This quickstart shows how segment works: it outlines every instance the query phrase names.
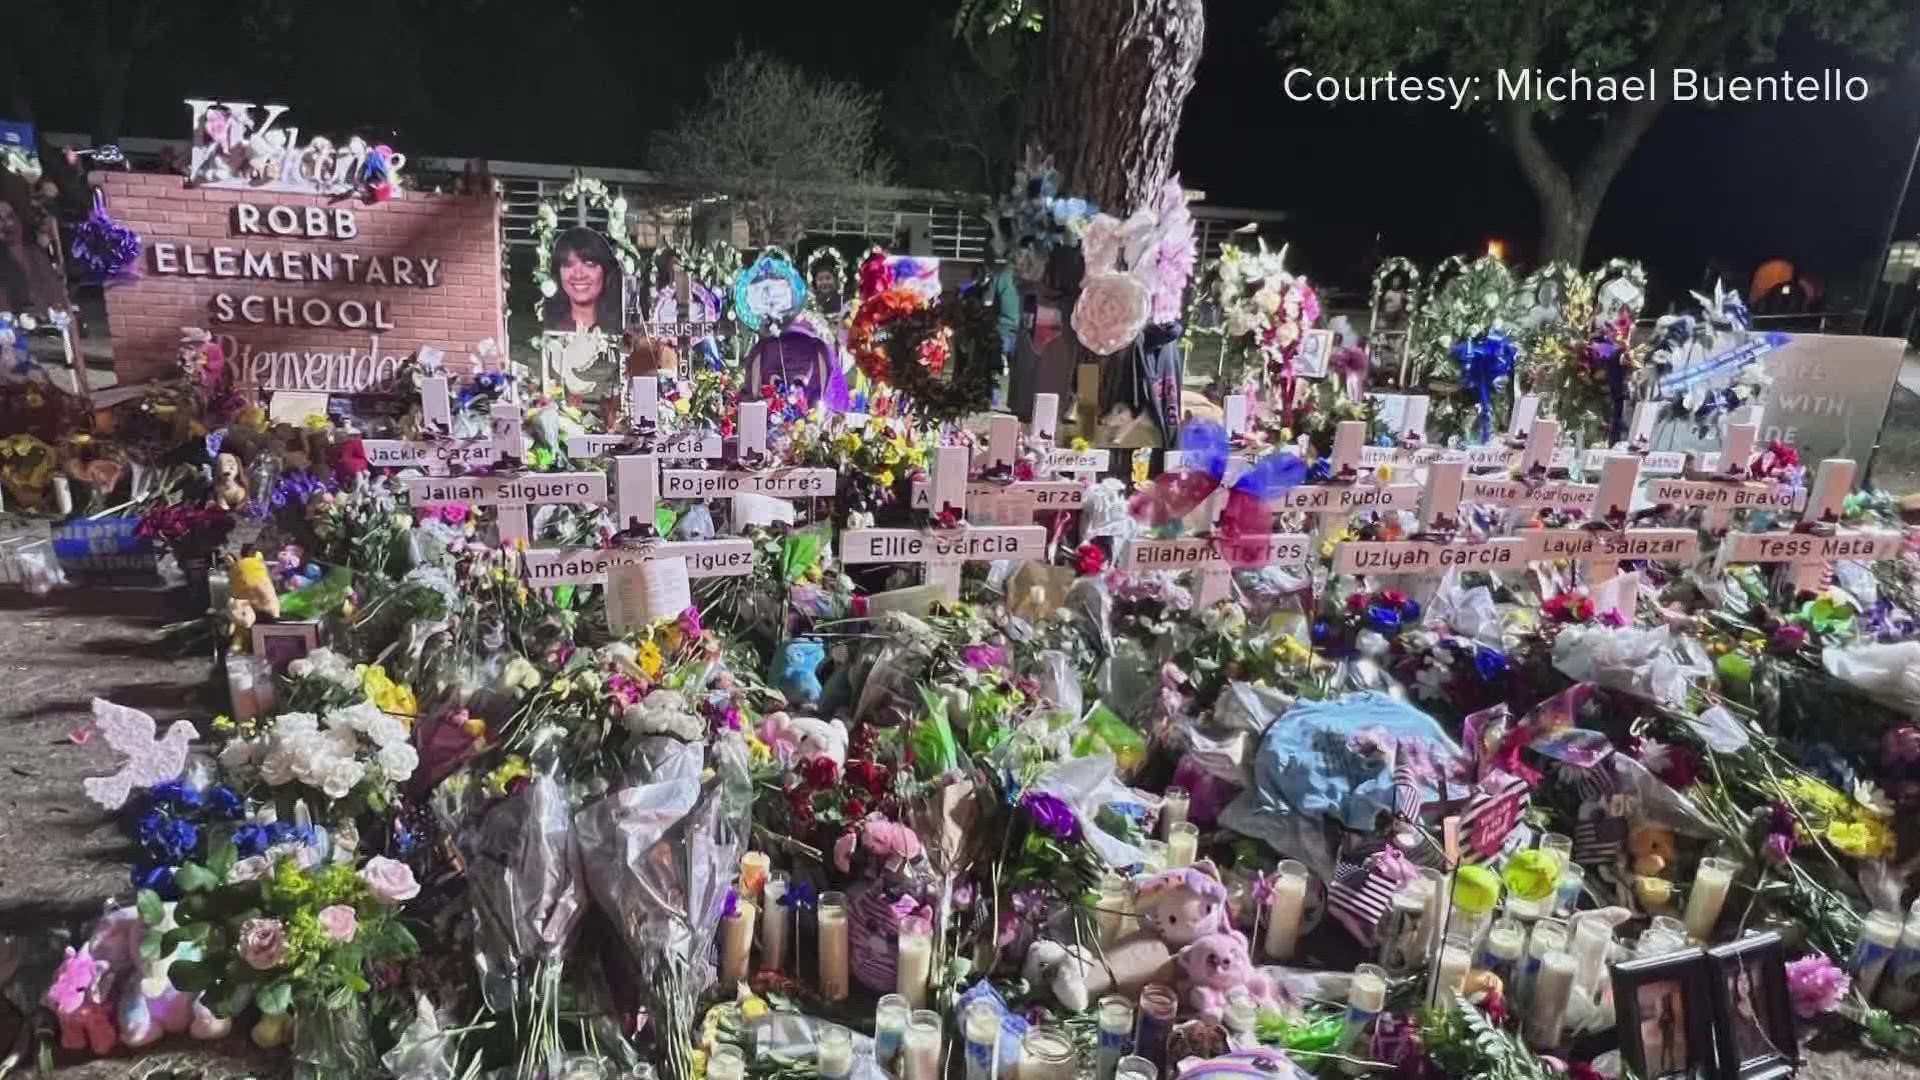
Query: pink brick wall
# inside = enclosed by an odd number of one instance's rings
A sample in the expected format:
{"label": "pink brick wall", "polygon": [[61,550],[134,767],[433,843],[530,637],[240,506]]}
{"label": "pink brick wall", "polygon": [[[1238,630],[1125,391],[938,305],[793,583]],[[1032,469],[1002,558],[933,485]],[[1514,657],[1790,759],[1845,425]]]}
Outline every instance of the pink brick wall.
{"label": "pink brick wall", "polygon": [[[144,246],[140,279],[106,292],[116,374],[122,384],[165,375],[176,354],[180,327],[200,326],[259,352],[368,350],[372,330],[341,327],[280,326],[218,321],[215,295],[291,297],[297,311],[304,300],[356,301],[370,309],[378,301],[394,329],[379,331],[379,353],[409,355],[424,345],[438,346],[456,363],[486,337],[505,345],[498,199],[409,192],[382,204],[276,192],[189,188],[179,176],[114,172],[94,175],[114,217],[140,233]],[[439,258],[436,286],[331,282],[299,282],[157,273],[156,245],[171,244],[176,261],[193,247],[196,264],[209,262],[213,246],[266,252],[358,253],[363,269],[369,257]],[[259,207],[263,218],[270,206],[288,206],[303,216],[307,207],[350,210],[359,235],[350,240],[238,233],[233,208],[244,203]]]}

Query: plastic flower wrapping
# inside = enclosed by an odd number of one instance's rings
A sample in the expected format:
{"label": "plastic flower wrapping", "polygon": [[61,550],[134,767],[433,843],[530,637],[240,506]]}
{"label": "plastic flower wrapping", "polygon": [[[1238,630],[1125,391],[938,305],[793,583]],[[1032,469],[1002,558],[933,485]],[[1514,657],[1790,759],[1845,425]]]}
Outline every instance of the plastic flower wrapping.
{"label": "plastic flower wrapping", "polygon": [[[1140,1052],[1172,1075],[1404,1070],[1413,1075],[1650,1075],[1619,1024],[1619,962],[1689,957],[1686,942],[1751,951],[1756,989],[1805,1030],[1849,1028],[1890,1053],[1920,1057],[1920,946],[1906,937],[1920,777],[1920,540],[1886,492],[1854,491],[1826,515],[1639,501],[1630,517],[1594,522],[1579,505],[1469,505],[1442,523],[1390,491],[1433,484],[1427,440],[1499,443],[1519,383],[1588,445],[1615,440],[1623,405],[1658,399],[1697,423],[1758,384],[1768,344],[1725,290],[1660,323],[1644,351],[1623,334],[1636,278],[1623,266],[1514,279],[1496,260],[1443,266],[1401,352],[1434,409],[1426,431],[1386,439],[1384,404],[1352,400],[1373,361],[1352,355],[1308,371],[1320,297],[1280,250],[1228,246],[1192,292],[1193,225],[1176,182],[1124,219],[1075,200],[1036,156],[1008,204],[1035,276],[1082,255],[1088,275],[1070,326],[1091,349],[1121,353],[1149,327],[1187,321],[1227,344],[1225,388],[1254,391],[1243,431],[1196,415],[1172,448],[1076,472],[1061,465],[1098,449],[1066,408],[1053,434],[931,415],[875,382],[838,399],[784,374],[743,385],[757,341],[718,342],[686,379],[660,373],[653,424],[624,396],[540,386],[498,353],[407,367],[392,407],[282,423],[234,395],[232,363],[201,333],[183,339],[177,384],[119,405],[112,431],[71,428],[33,378],[4,384],[6,414],[37,418],[0,446],[8,502],[50,509],[62,477],[81,520],[190,589],[170,642],[214,662],[220,711],[171,726],[113,706],[76,737],[104,762],[86,790],[118,794],[126,882],[98,921],[22,962],[18,981],[50,1014],[35,1030],[57,1062],[240,1032],[310,1076],[452,1077],[934,1075],[922,1005],[970,1067]],[[888,334],[925,313],[931,266],[879,256],[859,263],[862,302],[846,344],[819,338],[833,364],[886,376]],[[1821,463],[1772,443],[1687,481],[1806,492]],[[648,513],[628,514],[634,456],[688,435],[720,440],[720,456],[657,459]],[[1785,545],[1860,545],[1830,564],[1745,564],[1721,557],[1757,533]],[[1543,526],[1621,559],[1492,557]],[[1437,556],[1418,574],[1336,571],[1356,543]],[[1565,477],[1469,466],[1519,495],[1593,480],[1577,454]],[[1641,529],[1686,531],[1698,557],[1667,563],[1627,550]],[[965,449],[964,505],[929,506],[936,462]],[[926,389],[951,376],[963,342],[927,336]],[[739,447],[742,398],[769,407],[765,451]],[[1364,460],[1333,460],[1343,421],[1367,424]],[[447,422],[429,421],[425,389],[448,377]],[[707,279],[740,262],[717,249],[691,256]],[[802,468],[831,474],[828,489],[788,494]],[[584,473],[587,496],[545,494]]]}

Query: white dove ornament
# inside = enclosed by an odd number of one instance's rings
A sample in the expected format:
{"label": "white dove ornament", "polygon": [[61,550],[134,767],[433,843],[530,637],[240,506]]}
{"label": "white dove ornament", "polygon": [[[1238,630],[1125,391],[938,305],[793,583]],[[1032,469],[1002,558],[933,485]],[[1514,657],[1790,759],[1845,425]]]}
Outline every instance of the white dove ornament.
{"label": "white dove ornament", "polygon": [[84,779],[83,787],[88,797],[104,809],[115,810],[123,806],[134,788],[143,788],[179,778],[185,769],[189,748],[197,733],[193,724],[185,720],[175,721],[167,730],[164,738],[155,739],[156,721],[145,713],[98,698],[93,700],[94,726],[111,748],[127,756],[127,762],[114,775]]}

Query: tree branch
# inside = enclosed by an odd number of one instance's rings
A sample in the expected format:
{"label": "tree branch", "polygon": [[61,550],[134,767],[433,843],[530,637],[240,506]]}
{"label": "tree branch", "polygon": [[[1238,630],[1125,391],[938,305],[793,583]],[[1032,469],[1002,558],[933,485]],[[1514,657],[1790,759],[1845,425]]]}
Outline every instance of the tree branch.
{"label": "tree branch", "polygon": [[[1571,196],[1572,184],[1567,171],[1552,155],[1534,127],[1532,103],[1515,96],[1494,111],[1494,127],[1513,151],[1525,177],[1543,201],[1555,199],[1563,201]],[[1516,74],[1525,71],[1536,62],[1540,49],[1540,19],[1523,19],[1513,45],[1508,69]]]}

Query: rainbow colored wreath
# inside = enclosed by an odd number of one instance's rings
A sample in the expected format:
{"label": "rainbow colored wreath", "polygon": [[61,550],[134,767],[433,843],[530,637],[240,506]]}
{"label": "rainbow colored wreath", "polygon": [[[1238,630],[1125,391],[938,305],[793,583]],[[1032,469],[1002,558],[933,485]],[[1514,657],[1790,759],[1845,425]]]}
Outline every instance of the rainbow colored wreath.
{"label": "rainbow colored wreath", "polygon": [[[860,371],[876,383],[894,385],[894,379],[886,343],[895,325],[925,312],[930,306],[920,294],[904,287],[889,287],[863,300],[849,329],[847,345]],[[921,356],[921,362],[937,373],[945,362],[944,348],[934,341],[929,351]]]}

